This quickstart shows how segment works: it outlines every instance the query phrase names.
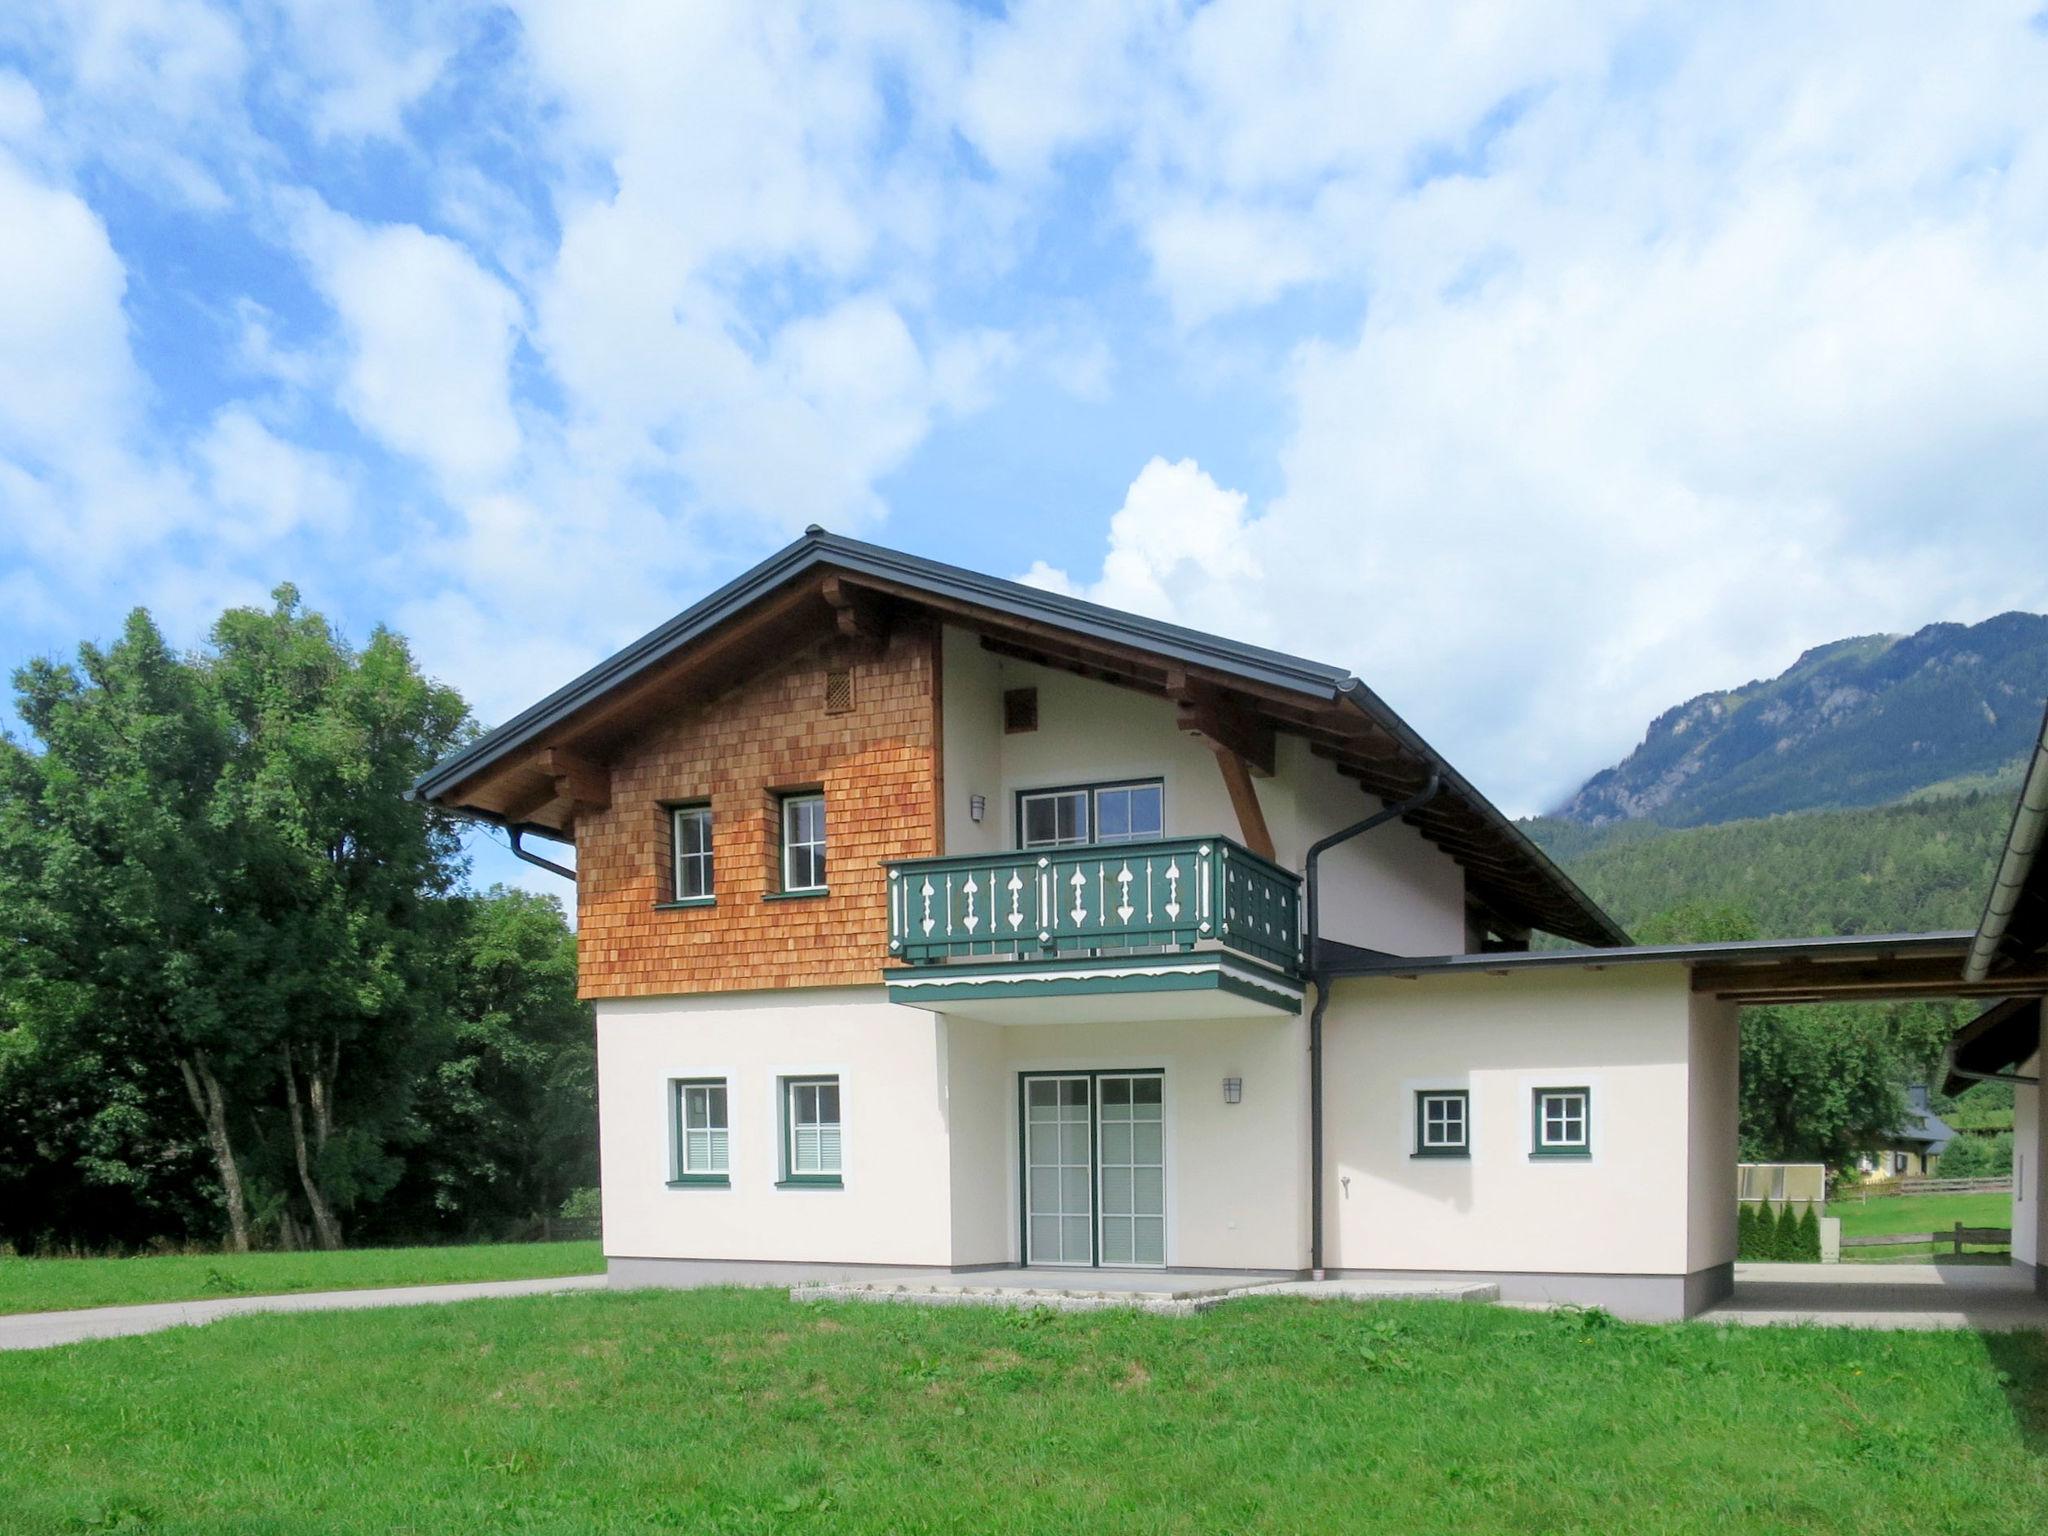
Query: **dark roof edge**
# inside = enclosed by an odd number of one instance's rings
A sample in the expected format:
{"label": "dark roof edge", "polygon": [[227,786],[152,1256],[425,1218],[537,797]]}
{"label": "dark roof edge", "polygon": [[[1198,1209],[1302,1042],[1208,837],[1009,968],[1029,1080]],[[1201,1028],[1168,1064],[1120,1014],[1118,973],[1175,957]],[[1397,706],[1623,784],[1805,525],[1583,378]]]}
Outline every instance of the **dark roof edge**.
{"label": "dark roof edge", "polygon": [[1335,965],[1327,969],[1332,978],[1442,974],[1552,968],[1591,967],[1646,963],[1691,963],[1729,960],[1791,958],[1809,955],[1838,958],[1906,952],[1965,950],[1971,938],[1969,931],[1930,933],[1842,936],[1600,948],[1479,953],[1395,959]]}
{"label": "dark roof edge", "polygon": [[1955,1070],[1960,1067],[1974,1073],[2000,1073],[2012,1071],[2043,1046],[2041,1026],[2043,1004],[2040,999],[2016,998],[2003,1000],[1983,1010],[1956,1030],[1945,1052],[1943,1092],[1952,1097],[1971,1088],[1978,1079],[1961,1075]]}
{"label": "dark roof edge", "polygon": [[1154,650],[1191,663],[1326,700],[1351,679],[1347,670],[1186,628],[814,529],[427,771],[408,791],[409,797],[430,797],[490,765],[598,696],[666,658],[755,599],[814,567],[829,566],[906,583],[1023,618],[1047,619],[1073,631]]}
{"label": "dark roof edge", "polygon": [[1515,822],[1500,811],[1363,681],[1351,676],[1339,687],[1339,694],[1394,734],[1402,743],[1437,769],[1453,790],[1496,823],[1519,854],[1594,919],[1605,930],[1614,946],[1628,946],[1630,935],[1546,854]]}
{"label": "dark roof edge", "polygon": [[2037,866],[2039,850],[2048,837],[2043,828],[2048,825],[2048,713],[2044,713],[2042,729],[2021,785],[2001,857],[1990,886],[1965,971],[1968,980],[1983,981],[2008,941],[2008,924],[2024,891],[2041,873]]}

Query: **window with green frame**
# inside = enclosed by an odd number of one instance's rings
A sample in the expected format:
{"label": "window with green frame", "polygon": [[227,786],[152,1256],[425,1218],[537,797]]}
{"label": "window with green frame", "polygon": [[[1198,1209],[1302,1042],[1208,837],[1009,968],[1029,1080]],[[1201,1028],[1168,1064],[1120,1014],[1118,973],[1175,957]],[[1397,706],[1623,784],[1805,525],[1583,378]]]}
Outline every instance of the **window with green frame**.
{"label": "window with green frame", "polygon": [[727,1082],[721,1078],[676,1079],[671,1082],[674,1155],[672,1184],[726,1186],[730,1183],[728,1100]]}
{"label": "window with green frame", "polygon": [[1153,779],[1018,792],[1016,814],[1020,849],[1054,848],[1154,840],[1163,836],[1163,780]]}
{"label": "window with green frame", "polygon": [[1590,1090],[1584,1087],[1538,1088],[1533,1091],[1533,1126],[1532,1157],[1584,1157],[1590,1155]]}
{"label": "window with green frame", "polygon": [[790,1077],[782,1080],[782,1185],[838,1187],[842,1181],[842,1135],[840,1085],[837,1076]]}
{"label": "window with green frame", "polygon": [[1416,1093],[1416,1143],[1413,1156],[1469,1158],[1469,1092],[1465,1090],[1421,1090]]}

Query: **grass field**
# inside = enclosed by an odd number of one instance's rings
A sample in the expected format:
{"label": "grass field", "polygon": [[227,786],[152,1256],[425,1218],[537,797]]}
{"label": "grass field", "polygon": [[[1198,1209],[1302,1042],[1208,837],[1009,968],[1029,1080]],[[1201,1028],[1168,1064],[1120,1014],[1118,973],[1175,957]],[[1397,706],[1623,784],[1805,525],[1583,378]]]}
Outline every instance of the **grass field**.
{"label": "grass field", "polygon": [[1187,1320],[830,1303],[799,1308],[774,1291],[588,1293],[350,1314],[278,1316],[0,1357],[0,1505],[10,1534],[95,1528],[148,1532],[1300,1532],[2037,1532],[2048,1501],[2048,1339],[2031,1336],[1619,1325],[1597,1313],[1534,1313],[1455,1303],[1356,1305],[1254,1299]]}
{"label": "grass field", "polygon": [[[1958,1222],[1968,1227],[2011,1227],[2012,1205],[2010,1193],[1964,1193],[1874,1198],[1861,1202],[1853,1196],[1830,1201],[1827,1214],[1841,1217],[1843,1238],[1949,1230]],[[1896,1262],[1921,1261],[1954,1253],[1952,1243],[1863,1249],[1843,1248],[1844,1262]],[[1966,1257],[1985,1250],[1965,1248]]]}
{"label": "grass field", "polygon": [[597,1241],[353,1250],[331,1253],[286,1253],[171,1255],[116,1259],[42,1259],[0,1258],[0,1314],[303,1291],[548,1277],[597,1272],[604,1267]]}

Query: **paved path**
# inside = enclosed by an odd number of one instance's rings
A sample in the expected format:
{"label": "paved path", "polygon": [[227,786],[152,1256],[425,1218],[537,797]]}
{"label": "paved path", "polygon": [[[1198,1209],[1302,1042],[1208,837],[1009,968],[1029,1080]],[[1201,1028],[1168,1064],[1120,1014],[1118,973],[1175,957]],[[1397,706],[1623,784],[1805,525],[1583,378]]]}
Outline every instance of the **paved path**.
{"label": "paved path", "polygon": [[1701,1314],[1704,1321],[1774,1324],[1806,1323],[1885,1329],[1969,1328],[1983,1330],[2048,1329],[2048,1297],[2035,1292],[2027,1270],[1993,1265],[1847,1263],[1843,1264],[1737,1264],[1733,1297]]}
{"label": "paved path", "polygon": [[0,1316],[0,1350],[41,1348],[93,1339],[150,1333],[180,1326],[207,1324],[228,1317],[260,1313],[393,1307],[602,1288],[608,1283],[605,1274],[564,1277],[252,1296]]}

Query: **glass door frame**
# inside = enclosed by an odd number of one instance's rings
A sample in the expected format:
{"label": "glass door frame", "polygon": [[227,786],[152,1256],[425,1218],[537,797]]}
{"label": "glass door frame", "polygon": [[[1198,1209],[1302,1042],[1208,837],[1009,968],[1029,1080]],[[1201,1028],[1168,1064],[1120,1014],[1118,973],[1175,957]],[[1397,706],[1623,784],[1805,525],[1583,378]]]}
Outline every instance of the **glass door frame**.
{"label": "glass door frame", "polygon": [[[1020,1069],[1017,1074],[1018,1151],[1017,1188],[1019,1204],[1019,1262],[1023,1267],[1098,1268],[1164,1270],[1171,1267],[1163,1240],[1161,1264],[1105,1264],[1102,1259],[1101,1079],[1110,1078],[1156,1077],[1161,1083],[1161,1153],[1162,1161],[1161,1218],[1163,1238],[1170,1235],[1167,1213],[1166,1131],[1168,1118],[1164,1067],[1141,1067]],[[1089,1124],[1090,1258],[1085,1264],[1062,1261],[1035,1263],[1031,1256],[1030,1229],[1030,1176],[1028,1084],[1033,1080],[1087,1079],[1089,1086]]]}

